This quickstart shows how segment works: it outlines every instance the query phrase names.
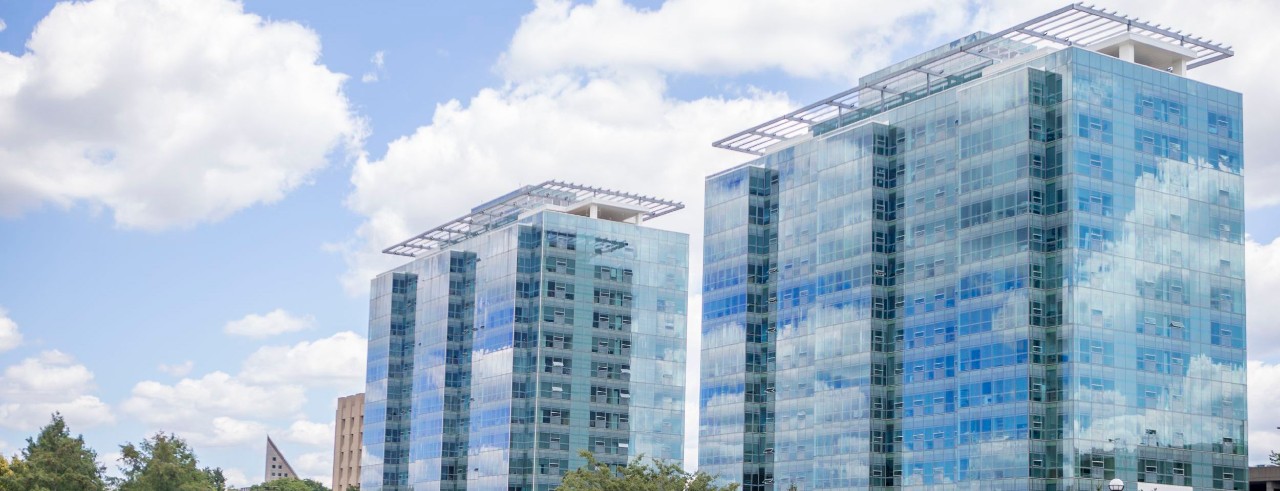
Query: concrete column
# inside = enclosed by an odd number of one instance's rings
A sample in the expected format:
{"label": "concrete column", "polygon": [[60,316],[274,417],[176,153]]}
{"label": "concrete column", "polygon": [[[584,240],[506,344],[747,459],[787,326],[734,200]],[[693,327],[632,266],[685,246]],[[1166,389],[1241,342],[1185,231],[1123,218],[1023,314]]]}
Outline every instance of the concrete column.
{"label": "concrete column", "polygon": [[1126,42],[1119,45],[1118,58],[1124,61],[1130,62],[1134,62],[1135,56],[1135,48],[1132,42]]}
{"label": "concrete column", "polygon": [[1173,73],[1181,76],[1185,76],[1186,66],[1187,64],[1185,59],[1180,58],[1175,61],[1173,68]]}
{"label": "concrete column", "polygon": [[594,204],[593,204],[589,206],[589,217],[592,218],[598,218],[598,206]]}

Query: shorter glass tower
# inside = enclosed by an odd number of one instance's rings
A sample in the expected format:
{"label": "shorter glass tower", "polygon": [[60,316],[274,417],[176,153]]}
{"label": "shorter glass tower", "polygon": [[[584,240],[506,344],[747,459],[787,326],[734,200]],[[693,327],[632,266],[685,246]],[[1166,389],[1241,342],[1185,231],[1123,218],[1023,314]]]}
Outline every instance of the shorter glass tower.
{"label": "shorter glass tower", "polygon": [[578,451],[590,450],[603,462],[620,464],[639,454],[677,462],[682,460],[688,256],[688,235],[640,226],[643,221],[681,209],[684,205],[660,199],[550,180],[537,186],[527,186],[473,209],[471,213],[384,250],[415,259],[374,279],[372,285],[361,489],[368,490],[465,490],[530,491],[555,489],[564,473],[585,464]]}

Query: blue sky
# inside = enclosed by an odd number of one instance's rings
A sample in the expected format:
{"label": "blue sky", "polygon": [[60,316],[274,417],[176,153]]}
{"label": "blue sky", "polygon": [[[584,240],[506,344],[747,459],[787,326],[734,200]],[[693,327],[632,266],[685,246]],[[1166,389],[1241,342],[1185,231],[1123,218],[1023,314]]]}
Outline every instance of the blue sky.
{"label": "blue sky", "polygon": [[[710,141],[847,87],[861,74],[974,30],[999,28],[1060,6],[1057,2],[903,2],[871,18],[842,2],[706,2],[362,2],[184,0],[173,2],[93,2],[55,7],[53,2],[0,3],[0,246],[0,450],[12,454],[55,408],[104,455],[157,429],[180,432],[194,443],[204,464],[225,467],[244,485],[260,481],[264,433],[270,433],[301,473],[327,481],[335,397],[362,391],[367,279],[397,262],[376,251],[519,185],[555,177],[681,199],[691,208],[655,225],[691,233],[698,251],[702,176],[745,160],[747,156],[710,148]],[[1276,43],[1244,27],[1275,17],[1277,6],[1242,3],[1206,19],[1154,2],[1122,1],[1113,7],[1235,45],[1239,55],[1192,76],[1245,92],[1250,115],[1280,108],[1264,81],[1278,78],[1265,59]],[[1278,124],[1252,117],[1248,122],[1250,294],[1280,285],[1280,246],[1280,196],[1268,133]],[[1255,390],[1280,384],[1280,339],[1250,306],[1251,379]],[[1280,448],[1280,434],[1265,433],[1280,417],[1255,417],[1254,448]]]}

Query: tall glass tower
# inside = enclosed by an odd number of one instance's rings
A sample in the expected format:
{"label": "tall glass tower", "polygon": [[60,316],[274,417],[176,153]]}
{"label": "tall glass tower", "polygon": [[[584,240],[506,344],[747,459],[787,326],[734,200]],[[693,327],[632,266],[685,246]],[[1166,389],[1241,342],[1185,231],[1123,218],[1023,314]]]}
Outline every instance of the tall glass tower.
{"label": "tall glass tower", "polygon": [[411,262],[374,278],[372,286],[361,490],[459,490],[534,491],[555,489],[563,474],[586,463],[577,453],[587,449],[606,463],[624,463],[638,454],[679,462],[682,456],[688,255],[688,235],[640,226],[643,221],[681,209],[683,205],[661,199],[555,181],[520,189],[473,209],[471,213],[383,251],[415,258]]}
{"label": "tall glass tower", "polygon": [[1117,477],[1134,489],[1184,490],[1245,489],[1247,482],[1245,379],[1242,117],[1241,94],[1188,79],[1186,71],[1233,55],[1221,45],[1093,7],[1071,5],[994,34],[977,33],[863,77],[857,87],[717,142],[716,146],[760,155],[758,159],[706,179],[700,469],[743,484],[746,491],[798,489],[1033,490],[1091,491]]}

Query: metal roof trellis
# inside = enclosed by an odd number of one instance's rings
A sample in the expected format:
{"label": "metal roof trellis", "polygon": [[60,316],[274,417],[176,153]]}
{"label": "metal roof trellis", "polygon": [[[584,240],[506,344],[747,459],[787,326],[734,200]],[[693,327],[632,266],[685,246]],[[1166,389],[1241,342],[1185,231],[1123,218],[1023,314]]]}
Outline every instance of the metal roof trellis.
{"label": "metal roof trellis", "polygon": [[1161,25],[1082,3],[1066,6],[992,34],[976,33],[860,79],[857,86],[716,141],[713,146],[762,156],[766,148],[782,141],[809,133],[817,124],[834,120],[838,122],[849,115],[869,115],[975,78],[984,67],[1012,59],[1040,48],[1077,46],[1086,47],[1125,33],[1143,37],[1152,42],[1174,45],[1194,53],[1195,58],[1185,66],[1188,70],[1234,56],[1233,48]]}
{"label": "metal roof trellis", "polygon": [[611,202],[627,205],[644,211],[641,216],[645,221],[685,208],[682,203],[649,196],[555,180],[549,180],[539,184],[526,186],[472,209],[470,213],[407,239],[382,251],[387,254],[414,257],[428,251],[440,249],[505,225],[517,220],[521,211],[534,209],[542,205],[566,206],[594,198],[603,198]]}

